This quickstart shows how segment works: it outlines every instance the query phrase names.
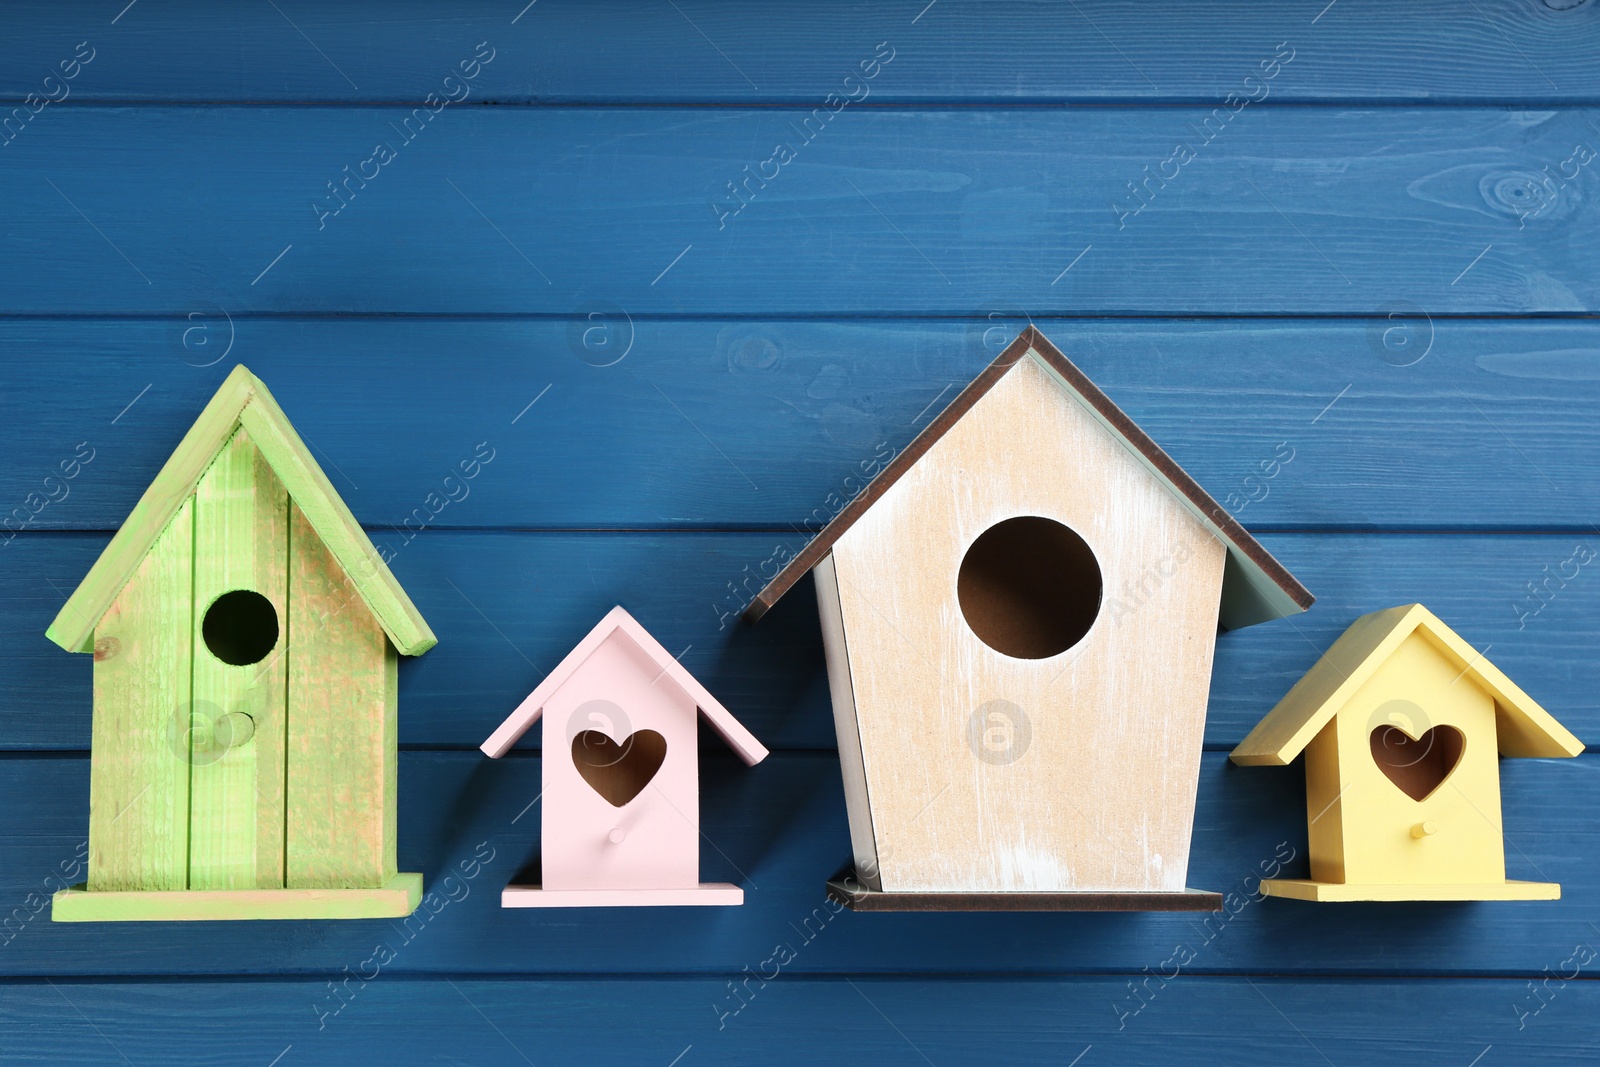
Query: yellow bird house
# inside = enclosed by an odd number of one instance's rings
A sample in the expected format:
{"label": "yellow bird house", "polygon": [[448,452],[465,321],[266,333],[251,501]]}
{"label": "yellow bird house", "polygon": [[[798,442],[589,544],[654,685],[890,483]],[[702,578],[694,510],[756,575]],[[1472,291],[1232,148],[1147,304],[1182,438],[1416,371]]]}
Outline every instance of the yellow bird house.
{"label": "yellow bird house", "polygon": [[1311,878],[1264,880],[1265,894],[1314,901],[1559,899],[1559,884],[1506,880],[1502,832],[1498,757],[1574,757],[1584,745],[1468,643],[1419,603],[1376,612],[1359,618],[1230,755],[1240,765],[1285,766],[1305,751]]}

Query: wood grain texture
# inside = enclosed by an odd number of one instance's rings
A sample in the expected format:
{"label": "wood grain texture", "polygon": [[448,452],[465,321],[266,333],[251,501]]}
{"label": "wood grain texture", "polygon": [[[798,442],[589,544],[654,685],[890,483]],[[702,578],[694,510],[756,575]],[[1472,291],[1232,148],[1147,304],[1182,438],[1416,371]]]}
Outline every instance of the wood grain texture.
{"label": "wood grain texture", "polygon": [[403,918],[416,910],[422,896],[422,880],[419,874],[397,874],[378,888],[194,889],[173,892],[149,891],[89,892],[74,888],[58,891],[52,902],[52,919],[56,922],[195,922],[233,920],[305,920]]}
{"label": "wood grain texture", "polygon": [[1162,11],[1115,0],[1081,0],[1074,6],[1024,0],[970,7],[947,3],[861,7],[842,0],[767,10],[756,20],[713,0],[584,4],[577,0],[542,0],[531,9],[479,1],[452,5],[447,20],[422,0],[331,10],[308,0],[281,0],[273,7],[238,9],[185,0],[102,20],[50,8],[18,13],[0,92],[20,103],[87,35],[95,56],[68,85],[71,101],[410,101],[449,90],[442,83],[485,37],[498,51],[476,79],[468,103],[732,103],[762,101],[819,106],[829,91],[854,91],[842,81],[886,39],[897,51],[862,103],[1221,102],[1227,92],[1259,94],[1260,64],[1285,39],[1298,50],[1283,74],[1269,82],[1272,101],[1534,103],[1600,99],[1600,81],[1589,61],[1600,40],[1600,21],[1582,4],[1478,0],[1472,19],[1444,0],[1414,3],[1398,10],[1346,0],[1324,15],[1320,3],[1267,9],[1239,0]]}
{"label": "wood grain texture", "polygon": [[[19,1065],[118,1062],[112,1043],[135,1063],[155,1061],[186,1067],[215,1062],[219,1053],[236,1062],[265,1064],[286,1050],[296,1063],[338,1065],[373,1057],[496,1065],[541,1063],[581,1049],[587,1062],[610,1067],[701,1056],[713,1062],[806,1064],[834,1056],[841,1030],[861,1057],[888,1064],[978,1064],[993,1062],[997,1049],[1019,1047],[1043,1061],[1065,1063],[1085,1051],[1118,1065],[1163,1062],[1179,1044],[1189,1061],[1272,1067],[1288,1056],[1330,1062],[1459,1067],[1488,1048],[1505,1063],[1580,1065],[1599,1031],[1594,983],[1572,981],[1542,1002],[1515,978],[1435,981],[1182,977],[1175,980],[1120,974],[1026,979],[1002,983],[1003,997],[981,980],[807,978],[790,974],[762,984],[741,975],[657,980],[606,978],[570,980],[364,979],[353,971],[331,985],[323,976],[237,982],[145,982],[19,983],[0,990],[0,1023],[12,1038],[7,1052]],[[642,1025],[595,1030],[592,1009],[600,1002]],[[1399,1033],[1374,1002],[1428,1020]],[[750,982],[742,997],[729,990],[731,978]]]}
{"label": "wood grain texture", "polygon": [[189,879],[191,653],[193,632],[194,503],[190,501],[182,506],[94,629],[92,743],[96,754],[90,784],[89,857],[88,887],[92,890],[184,890]]}
{"label": "wood grain texture", "polygon": [[[0,319],[0,358],[30,361],[0,394],[0,552],[14,551],[27,530],[116,530],[238,357],[267,379],[351,509],[383,551],[399,553],[417,528],[765,528],[786,533],[732,582],[758,589],[769,577],[753,567],[779,546],[793,552],[1030,322],[1018,307],[995,306],[993,319],[813,321],[600,317],[586,349],[580,319],[234,319],[197,305],[170,319]],[[1348,321],[1261,318],[1217,321],[1036,320],[1076,364],[1253,533],[1290,529],[1582,529],[1600,509],[1600,480],[1585,477],[1581,458],[1600,448],[1600,320],[1427,320],[1420,309]],[[611,368],[588,365],[605,338],[629,353]],[[70,457],[86,438],[93,461],[73,467]],[[35,360],[36,353],[71,350],[74,361]],[[1278,444],[1294,451],[1272,477]],[[365,369],[378,362],[391,371],[375,379]]]}
{"label": "wood grain texture", "polygon": [[110,544],[79,583],[46,632],[52,641],[70,651],[85,651],[95,621],[118,594],[187,501],[191,499],[203,477],[229,443],[237,427],[238,414],[251,400],[246,373],[232,373],[226,378],[140,494],[131,512],[118,526]]}
{"label": "wood grain texture", "polygon": [[1225,894],[1223,915],[1098,916],[1083,914],[860,915],[827,907],[823,881],[850,859],[850,845],[837,759],[832,753],[777,753],[752,770],[724,750],[702,755],[702,880],[744,885],[745,904],[735,909],[508,911],[499,906],[504,885],[534,880],[530,866],[538,855],[540,767],[536,757],[487,761],[476,751],[401,753],[400,869],[425,875],[424,902],[408,924],[171,924],[145,928],[106,924],[91,933],[49,922],[47,912],[28,921],[28,895],[84,840],[87,758],[7,758],[0,793],[8,818],[0,843],[0,918],[22,910],[0,957],[6,975],[146,975],[158,955],[162,974],[341,976],[347,964],[355,974],[382,940],[398,951],[384,978],[425,974],[738,974],[747,963],[754,974],[782,940],[799,950],[777,984],[805,974],[1056,975],[1092,969],[1131,975],[1158,971],[1180,943],[1195,951],[1184,974],[1537,977],[1595,939],[1585,921],[1600,904],[1600,885],[1592,874],[1600,836],[1590,812],[1596,803],[1597,758],[1505,761],[1501,769],[1509,878],[1561,883],[1564,896],[1556,903],[1317,907],[1296,902],[1253,899],[1259,877],[1306,877],[1304,783],[1299,769],[1236,768],[1219,752],[1202,758],[1189,885]]}
{"label": "wood grain texture", "polygon": [[[0,246],[0,900],[0,1057],[24,1063],[763,1062],[988,1063],[1591,1063],[1600,1044],[1593,993],[1595,756],[1502,764],[1509,877],[1563,883],[1563,900],[1485,904],[1234,902],[1221,915],[831,915],[818,881],[851,855],[816,615],[804,586],[754,630],[723,624],[860,482],[1032,319],[1320,598],[1307,615],[1223,636],[1215,657],[1189,884],[1244,896],[1290,846],[1280,878],[1305,876],[1304,779],[1297,768],[1235,769],[1224,755],[1354,618],[1388,604],[1424,601],[1581,737],[1600,736],[1600,589],[1590,572],[1552,581],[1600,515],[1600,319],[1600,177],[1574,153],[1600,144],[1600,4],[1568,0],[1139,5],[1108,0],[766,5],[757,14],[713,0],[349,5],[116,3],[13,7],[0,48],[0,156],[6,178]],[[418,913],[396,922],[49,924],[49,894],[84,864],[92,664],[40,635],[236,359],[267,376],[314,456],[446,642],[400,671],[399,861],[429,879]],[[753,773],[707,742],[702,876],[748,887],[740,909],[502,910],[501,887],[537,878],[539,761],[523,751],[489,762],[472,749],[606,607],[623,602],[777,753]],[[895,57],[764,186],[752,174],[882,41]],[[460,102],[427,119],[414,112],[482,41],[495,51]],[[381,138],[399,147],[375,178],[353,178]],[[1230,116],[1228,93],[1269,94]],[[1180,138],[1198,153],[1171,176]],[[64,78],[80,41],[95,57]],[[1263,59],[1294,51],[1264,83]]]}
{"label": "wood grain texture", "polygon": [[[814,599],[804,585],[756,626],[738,625],[727,585],[757,572],[779,538],[771,533],[427,531],[405,544],[393,567],[443,639],[442,646],[400,666],[402,745],[475,749],[610,604],[623,603],[682,658],[681,662],[772,748],[835,748],[823,646]],[[1583,542],[1600,547],[1594,534],[1469,535],[1369,532],[1262,535],[1264,545],[1322,596],[1309,612],[1294,619],[1223,634],[1217,639],[1206,736],[1208,746],[1232,749],[1356,618],[1389,603],[1423,601],[1478,649],[1491,645],[1494,663],[1582,740],[1600,739],[1600,711],[1592,699],[1600,680],[1600,583],[1586,565],[1576,578],[1533,597],[1527,585],[1545,580]],[[0,563],[0,628],[0,749],[89,749],[91,658],[67,656],[38,633],[104,544],[103,535],[45,534],[17,538]],[[722,747],[707,734],[703,746]]]}
{"label": "wood grain texture", "polygon": [[[1373,314],[1398,300],[1446,314],[1586,313],[1600,307],[1600,175],[1572,160],[1576,144],[1598,138],[1584,110],[1274,108],[1246,109],[1224,122],[1202,107],[847,111],[796,151],[796,161],[743,202],[726,189],[794,132],[803,114],[771,109],[480,109],[438,113],[421,132],[396,133],[412,111],[390,108],[59,108],[3,149],[18,192],[0,206],[0,223],[13,238],[0,250],[0,266],[13,278],[0,310],[15,313],[157,313],[178,318],[205,300],[233,313],[586,313],[602,301],[634,314],[767,316],[981,315],[1000,302],[1037,314]],[[343,176],[371,155],[375,140],[390,142],[394,159],[371,180]],[[1196,155],[1173,179],[1150,179],[1182,139]],[[173,197],[173,186],[198,181],[185,160],[205,158],[204,195]],[[1573,178],[1558,184],[1544,172],[1566,164]]]}
{"label": "wood grain texture", "polygon": [[[433,636],[264,384],[240,364],[234,365],[170,457],[163,462],[105,552],[75,590],[46,633],[54,642],[71,651],[86,651],[87,627],[103,611],[181,504],[196,492],[203,476],[241,431],[262,456],[258,465],[308,512],[312,525],[340,561],[395,642],[409,654],[418,654],[434,644]],[[84,441],[78,449],[89,448],[86,463],[96,452]],[[52,489],[63,500],[70,490]],[[82,469],[74,463],[72,478]]]}
{"label": "wood grain texture", "polygon": [[745,613],[747,621],[757,621],[805,572],[815,567],[844,532],[1020,362],[1030,358],[1163,485],[1225,545],[1229,560],[1223,582],[1221,626],[1232,629],[1301,612],[1313,602],[1312,595],[1139,427],[1034,326],[1028,326],[901,451],[762,589]]}
{"label": "wood grain texture", "polygon": [[290,505],[288,704],[286,787],[286,885],[292,888],[376,888],[396,875],[397,789],[397,653],[357,590],[296,505]]}
{"label": "wood grain texture", "polygon": [[[189,888],[212,890],[270,889],[284,887],[285,767],[286,706],[290,657],[287,623],[290,609],[288,498],[280,481],[243,428],[227,443],[197,485],[194,498],[194,578],[191,627],[192,667],[188,767],[190,779]],[[229,652],[221,643],[235,635],[215,635],[207,622],[209,611],[220,597],[237,590],[258,594],[270,603],[276,637],[266,654],[241,665],[225,661],[217,652]],[[232,745],[223,728],[224,716],[247,715],[254,731],[242,744]]]}
{"label": "wood grain texture", "polygon": [[240,427],[253,436],[316,536],[339,564],[345,581],[354,586],[398,650],[408,655],[418,655],[435,645],[436,639],[296,431],[261,381],[252,378],[252,400],[240,414]]}
{"label": "wood grain texture", "polygon": [[[881,882],[884,891],[1181,891],[1185,888],[1196,768],[1202,739],[1225,553],[1222,543],[1038,364],[1029,359],[1008,372],[835,542],[833,554]],[[1004,656],[978,638],[956,598],[956,575],[975,539],[1001,521],[1031,514],[1062,522],[1089,544],[1105,589],[1117,592],[1162,565],[1175,573],[1152,588],[1142,610],[1096,588],[1094,624],[1074,647],[1040,660]]]}

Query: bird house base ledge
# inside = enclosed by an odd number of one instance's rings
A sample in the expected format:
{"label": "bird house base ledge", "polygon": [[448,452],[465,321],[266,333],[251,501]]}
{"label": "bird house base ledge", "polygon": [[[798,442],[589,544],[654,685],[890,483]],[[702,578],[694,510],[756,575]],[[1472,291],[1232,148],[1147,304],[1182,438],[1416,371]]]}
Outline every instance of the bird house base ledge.
{"label": "bird house base ledge", "polygon": [[1035,912],[1058,911],[1093,912],[1162,912],[1177,911],[1210,912],[1222,910],[1222,894],[1191,889],[1175,892],[1129,891],[1020,892],[922,891],[880,891],[868,889],[852,875],[842,875],[827,882],[829,896],[835,901],[859,912]]}
{"label": "bird house base ledge", "polygon": [[1260,883],[1264,895],[1318,902],[1400,901],[1480,901],[1555,900],[1560,898],[1560,884],[1522,881],[1476,884],[1375,884],[1323,883],[1301,879],[1267,879]]}
{"label": "bird house base ledge", "polygon": [[670,906],[735,906],[744,904],[743,888],[729,883],[706,883],[694,886],[651,889],[584,889],[552,890],[536,885],[510,885],[502,891],[501,908],[627,907]]}
{"label": "bird house base ledge", "polygon": [[268,919],[290,920],[395,918],[412,915],[421,901],[423,876],[419,873],[399,873],[379,888],[320,888],[152,891],[91,891],[80,885],[58,891],[52,899],[52,921],[59,922],[150,921],[186,921]]}

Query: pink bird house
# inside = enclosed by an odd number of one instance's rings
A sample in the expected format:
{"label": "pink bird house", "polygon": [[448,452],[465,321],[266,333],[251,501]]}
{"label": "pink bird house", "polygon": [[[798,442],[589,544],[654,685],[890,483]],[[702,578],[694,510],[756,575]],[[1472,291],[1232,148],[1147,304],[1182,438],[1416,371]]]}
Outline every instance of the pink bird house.
{"label": "pink bird house", "polygon": [[752,766],[768,756],[768,750],[620,605],[607,614],[480,747],[491,757],[503,756],[536,721],[542,719],[542,886],[509,885],[502,894],[502,907],[566,907],[742,904],[744,891],[734,884],[699,882],[698,712],[745,762]]}

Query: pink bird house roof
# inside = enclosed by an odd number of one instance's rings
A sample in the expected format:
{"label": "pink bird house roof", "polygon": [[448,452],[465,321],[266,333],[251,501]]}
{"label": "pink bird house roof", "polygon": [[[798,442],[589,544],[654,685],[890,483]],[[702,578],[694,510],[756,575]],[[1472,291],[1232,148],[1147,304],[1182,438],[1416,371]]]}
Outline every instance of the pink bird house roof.
{"label": "pink bird house roof", "polygon": [[612,609],[521,703],[480,747],[490,757],[501,757],[536,723],[548,702],[603,645],[620,638],[632,644],[660,672],[653,684],[669,683],[679,688],[690,698],[707,721],[748,766],[765,759],[769,751],[715,698],[625,609],[619,606]]}

